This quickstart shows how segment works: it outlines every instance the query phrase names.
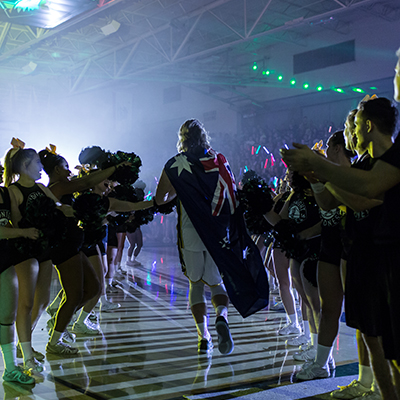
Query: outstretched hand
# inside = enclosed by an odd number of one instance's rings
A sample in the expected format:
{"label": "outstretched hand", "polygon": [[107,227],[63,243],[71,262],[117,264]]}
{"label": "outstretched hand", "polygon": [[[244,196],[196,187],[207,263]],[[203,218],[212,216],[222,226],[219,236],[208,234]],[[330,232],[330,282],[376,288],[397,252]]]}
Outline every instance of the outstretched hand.
{"label": "outstretched hand", "polygon": [[26,238],[33,239],[35,240],[39,238],[39,230],[33,227],[29,228],[26,228],[21,230],[22,232],[22,236]]}
{"label": "outstretched hand", "polygon": [[293,171],[301,171],[305,172],[313,170],[313,162],[318,156],[306,145],[301,144],[297,143],[293,143],[294,149],[288,149],[284,148],[280,149],[280,153],[284,162],[285,162],[289,169]]}

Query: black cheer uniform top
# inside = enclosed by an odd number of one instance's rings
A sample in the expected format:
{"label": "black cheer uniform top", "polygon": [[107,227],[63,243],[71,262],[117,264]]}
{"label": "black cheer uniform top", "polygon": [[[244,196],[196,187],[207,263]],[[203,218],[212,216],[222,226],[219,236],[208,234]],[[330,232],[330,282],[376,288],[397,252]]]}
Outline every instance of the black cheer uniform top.
{"label": "black cheer uniform top", "polygon": [[[10,224],[11,216],[11,203],[9,193],[7,188],[1,187],[0,190],[3,203],[0,203],[0,226],[5,227]],[[12,265],[9,242],[10,243],[8,239],[0,239],[0,273],[4,271]]]}

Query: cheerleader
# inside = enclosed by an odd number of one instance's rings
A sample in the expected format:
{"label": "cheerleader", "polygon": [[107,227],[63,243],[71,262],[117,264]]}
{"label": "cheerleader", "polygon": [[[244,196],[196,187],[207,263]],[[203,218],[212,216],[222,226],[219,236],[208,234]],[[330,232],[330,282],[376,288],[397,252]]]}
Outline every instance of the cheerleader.
{"label": "cheerleader", "polygon": [[[19,288],[18,308],[16,322],[17,329],[25,367],[33,372],[41,372],[45,369],[39,361],[44,359],[44,355],[32,349],[31,339],[33,330],[39,318],[49,302],[52,267],[50,248],[47,247],[38,252],[32,252],[28,251],[21,253],[15,267],[18,278]],[[35,182],[41,177],[42,164],[38,155],[34,149],[24,149],[24,143],[14,138],[12,142],[14,147],[5,155],[5,186],[9,188],[10,196],[13,200],[11,204],[12,218],[13,225],[17,227],[22,218],[26,216],[28,207],[40,198],[50,197],[57,205],[58,201],[49,189]],[[73,211],[64,207],[60,207],[67,215]]]}
{"label": "cheerleader", "polygon": [[[39,231],[35,228],[20,229],[11,227],[11,201],[8,189],[0,186],[0,250],[1,254],[0,265],[0,305],[0,345],[5,369],[3,375],[3,380],[9,382],[14,382],[22,384],[35,384],[35,379],[29,373],[17,365],[16,353],[15,332],[14,326],[16,318],[18,294],[18,282],[13,262],[12,248],[9,244],[13,238],[22,237],[36,240],[39,236]],[[0,165],[1,176],[4,168]]]}
{"label": "cheerleader", "polygon": [[[86,243],[83,248],[83,252],[85,253],[96,272],[98,278],[101,284],[101,293],[86,304],[83,308],[78,318],[73,327],[73,332],[80,334],[97,334],[101,333],[99,329],[88,322],[87,317],[95,307],[99,299],[101,298],[100,307],[100,311],[109,311],[112,309],[120,307],[118,305],[115,307],[110,306],[110,302],[106,302],[104,297],[106,292],[105,284],[104,267],[101,254],[99,248],[102,244],[102,240],[101,238],[97,244],[90,243]],[[114,212],[131,212],[149,208],[153,206],[153,201],[145,201],[133,203],[134,202],[123,201],[113,198],[105,196],[104,195],[108,190],[109,184],[107,180],[103,180],[92,188],[91,193],[95,196],[101,197],[104,202],[104,208],[107,213]]]}
{"label": "cheerleader", "polygon": [[[76,354],[79,350],[64,343],[61,339],[74,314],[78,310],[91,299],[97,299],[101,288],[98,271],[94,271],[98,265],[93,265],[81,249],[83,244],[83,232],[77,225],[76,218],[69,218],[67,238],[52,250],[53,260],[58,272],[64,295],[55,317],[51,321],[50,326],[53,326],[49,343],[46,348],[48,352],[55,354]],[[101,170],[77,179],[70,180],[71,171],[65,158],[55,153],[55,147],[51,145],[51,149],[42,150],[39,154],[45,170],[49,177],[49,188],[56,198],[65,204],[72,205],[72,193],[85,190],[102,181],[116,171],[116,166]],[[97,329],[86,326],[85,322],[87,315],[81,313],[73,331],[80,334],[83,329],[87,333],[100,333]],[[54,303],[53,308],[58,303],[59,295]]]}
{"label": "cheerleader", "polygon": [[[310,189],[308,182],[302,177],[295,172],[291,178],[291,185],[293,189],[279,215],[273,211],[266,213],[263,217],[279,232],[282,225],[282,220],[289,220],[294,223],[293,227],[296,231],[297,241],[298,245],[301,239],[304,246],[300,251],[289,255],[290,270],[294,286],[301,298],[301,305],[303,320],[304,332],[299,336],[287,340],[287,345],[298,346],[307,344],[311,341],[311,347],[316,343],[318,318],[315,315],[319,307],[316,277],[316,264],[314,261],[319,249],[321,224],[317,205]],[[306,267],[310,270],[304,275],[306,270],[304,261],[311,258],[313,262]],[[296,328],[296,317],[290,318],[289,324]],[[282,247],[285,247],[282,242]]]}

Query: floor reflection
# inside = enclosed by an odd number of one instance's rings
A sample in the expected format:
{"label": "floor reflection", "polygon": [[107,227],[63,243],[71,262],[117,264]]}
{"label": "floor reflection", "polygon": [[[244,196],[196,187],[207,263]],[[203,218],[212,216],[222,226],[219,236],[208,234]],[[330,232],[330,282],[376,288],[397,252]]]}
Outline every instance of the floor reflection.
{"label": "floor reflection", "polygon": [[[46,371],[37,378],[37,384],[32,388],[5,383],[0,388],[0,395],[7,399],[89,399],[147,399],[162,400],[248,385],[255,385],[267,380],[277,385],[290,382],[294,373],[300,368],[301,364],[294,361],[292,356],[296,349],[285,347],[286,337],[277,337],[276,330],[286,322],[285,315],[280,312],[262,311],[244,320],[232,307],[230,311],[229,321],[235,344],[235,351],[229,356],[221,356],[216,347],[210,357],[197,355],[197,335],[188,304],[188,283],[181,271],[175,246],[144,248],[140,255],[141,267],[127,267],[128,274],[118,278],[118,293],[108,296],[122,305],[120,309],[107,313],[99,313],[99,323],[103,334],[96,337],[79,336],[76,343],[80,350],[80,355],[72,358],[49,357],[46,361]],[[341,324],[340,333],[334,348],[334,356],[337,364],[351,363],[357,359],[354,334],[352,330]],[[43,352],[47,340],[46,318],[44,314],[34,334],[34,347]],[[216,346],[217,337],[213,324],[216,315],[210,311],[210,330]]]}

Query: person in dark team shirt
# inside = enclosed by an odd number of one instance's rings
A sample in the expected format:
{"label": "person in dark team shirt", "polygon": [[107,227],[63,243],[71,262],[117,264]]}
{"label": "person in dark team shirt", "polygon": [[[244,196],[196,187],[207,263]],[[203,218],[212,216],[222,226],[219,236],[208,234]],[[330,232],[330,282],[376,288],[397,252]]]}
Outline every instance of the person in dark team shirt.
{"label": "person in dark team shirt", "polygon": [[[395,130],[398,112],[395,107],[387,98],[377,98],[360,103],[356,118],[356,124],[359,138],[364,141],[372,157],[377,159],[371,170],[348,169],[330,163],[320,157],[316,157],[310,149],[303,145],[295,144],[296,150],[281,150],[283,158],[291,169],[305,171],[316,171],[321,180],[330,182],[345,190],[370,198],[376,199],[383,196],[383,202],[378,220],[373,233],[379,259],[379,264],[381,275],[377,276],[378,284],[382,285],[382,290],[386,294],[382,307],[383,332],[382,337],[384,350],[386,359],[391,360],[392,372],[398,379],[400,358],[400,321],[398,317],[400,313],[400,294],[397,287],[400,277],[400,271],[398,267],[400,262],[400,238],[398,234],[398,229],[400,222],[400,211],[398,206],[400,198],[400,139],[392,140],[392,136]],[[397,53],[398,59],[394,81],[394,98],[400,102],[400,48]],[[392,387],[380,387],[383,399],[396,398]],[[379,377],[380,371],[372,365],[379,385]],[[395,379],[398,385],[399,380]]]}

